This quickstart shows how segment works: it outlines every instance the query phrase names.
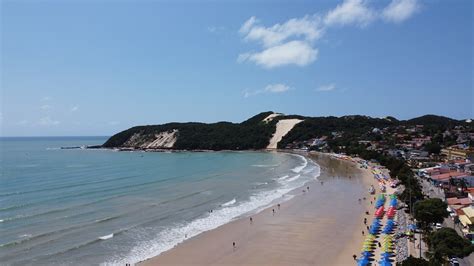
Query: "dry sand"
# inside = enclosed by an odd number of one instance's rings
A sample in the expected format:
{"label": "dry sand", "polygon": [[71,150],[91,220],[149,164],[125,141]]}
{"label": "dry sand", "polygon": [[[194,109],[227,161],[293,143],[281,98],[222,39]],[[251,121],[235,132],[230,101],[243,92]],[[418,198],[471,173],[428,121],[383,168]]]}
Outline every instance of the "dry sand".
{"label": "dry sand", "polygon": [[[369,204],[370,196],[367,191],[368,186],[375,183],[370,171],[359,169],[355,163],[331,158],[322,154],[311,154],[311,157],[322,167],[320,181],[309,182],[310,190],[302,193],[302,188],[292,192],[296,197],[288,201],[282,203],[280,209],[276,206],[272,206],[253,216],[253,224],[249,223],[249,217],[244,217],[192,238],[180,244],[174,248],[158,256],[140,263],[140,265],[354,265],[353,254],[359,255],[362,246],[363,238],[361,231],[366,229],[362,218],[367,217],[370,222],[374,210]],[[358,198],[368,197],[360,203]],[[371,216],[365,216],[365,211],[369,211]],[[236,249],[232,247],[232,242],[236,242]],[[275,209],[275,216],[271,213]]]}
{"label": "dry sand", "polygon": [[304,120],[296,119],[282,119],[284,120],[279,120],[276,125],[276,128],[275,132],[270,140],[270,142],[268,146],[267,145],[267,149],[277,149],[277,145],[280,140],[297,124],[303,121]]}

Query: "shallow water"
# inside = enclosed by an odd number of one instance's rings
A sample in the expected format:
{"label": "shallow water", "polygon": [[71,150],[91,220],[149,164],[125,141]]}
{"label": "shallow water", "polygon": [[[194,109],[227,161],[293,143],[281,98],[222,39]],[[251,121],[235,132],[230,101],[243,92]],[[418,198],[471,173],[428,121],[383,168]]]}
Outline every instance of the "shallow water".
{"label": "shallow water", "polygon": [[185,239],[214,228],[240,216],[267,206],[273,201],[288,198],[287,193],[319,175],[319,167],[301,156],[282,153],[254,152],[207,152],[201,153],[183,152],[167,153],[117,152],[110,150],[63,150],[58,147],[102,144],[107,138],[72,138],[0,138],[0,262],[10,264],[122,264],[136,262],[163,252]]}

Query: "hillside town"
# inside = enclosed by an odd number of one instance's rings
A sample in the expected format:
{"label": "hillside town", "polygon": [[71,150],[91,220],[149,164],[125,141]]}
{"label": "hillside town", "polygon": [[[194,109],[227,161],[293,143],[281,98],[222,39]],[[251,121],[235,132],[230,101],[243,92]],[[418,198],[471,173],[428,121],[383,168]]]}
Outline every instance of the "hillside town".
{"label": "hillside town", "polygon": [[[416,264],[412,261],[402,265],[426,265],[422,263],[430,260],[431,265],[438,265],[432,262],[435,251],[428,243],[430,234],[444,228],[453,228],[459,236],[474,244],[474,132],[471,123],[468,119],[466,125],[451,125],[433,127],[429,125],[400,125],[382,128],[372,128],[355,139],[348,140],[347,132],[334,132],[304,141],[296,141],[287,145],[286,148],[292,149],[313,150],[324,152],[335,152],[363,158],[374,164],[380,163],[375,158],[386,158],[395,159],[407,165],[412,172],[416,185],[414,190],[421,190],[422,197],[417,198],[412,195],[405,197],[405,217],[398,216],[399,220],[413,222],[412,226],[412,233],[423,232],[422,241],[414,234],[409,239],[408,249],[404,253],[403,247],[397,252],[406,256],[400,260],[405,260],[409,257],[424,260]],[[417,202],[425,201],[422,199],[440,199],[446,207],[446,214],[440,214],[434,218],[441,222],[434,222],[424,227],[421,221],[416,220]],[[474,256],[467,256],[463,259],[450,254],[444,261],[450,265],[474,265]],[[400,195],[406,187],[402,185],[397,188]]]}

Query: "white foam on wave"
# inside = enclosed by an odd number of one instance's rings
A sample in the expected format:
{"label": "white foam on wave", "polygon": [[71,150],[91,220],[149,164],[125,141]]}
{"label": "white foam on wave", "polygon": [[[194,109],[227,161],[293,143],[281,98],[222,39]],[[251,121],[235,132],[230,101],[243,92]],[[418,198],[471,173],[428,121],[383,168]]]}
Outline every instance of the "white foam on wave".
{"label": "white foam on wave", "polygon": [[296,180],[302,176],[299,174],[297,175],[296,175],[286,180],[285,179],[286,183],[287,183],[291,182],[295,180]]}
{"label": "white foam on wave", "polygon": [[[174,247],[188,238],[194,237],[199,234],[216,228],[248,213],[256,213],[266,208],[277,201],[282,202],[290,199],[294,196],[287,193],[301,186],[310,179],[308,178],[301,178],[302,174],[307,173],[307,170],[302,173],[294,176],[290,178],[286,175],[278,178],[282,187],[272,190],[266,191],[262,191],[250,196],[249,200],[241,202],[237,205],[235,199],[227,202],[221,205],[222,208],[209,213],[202,217],[186,223],[177,223],[168,227],[156,234],[154,238],[149,240],[140,240],[137,245],[124,257],[116,257],[102,264],[103,265],[123,265],[129,262],[133,264],[158,255]],[[290,170],[298,173],[308,166],[308,161],[303,156],[295,155],[303,159],[303,164]],[[316,168],[311,164],[312,169],[318,170],[317,175],[319,175],[319,168],[316,164]]]}
{"label": "white foam on wave", "polygon": [[291,170],[296,173],[300,173],[308,164],[308,163],[307,159],[303,156],[295,154],[293,154],[293,155],[298,157],[302,159],[303,160],[303,164],[296,167]]}
{"label": "white foam on wave", "polygon": [[111,234],[99,237],[100,240],[106,240],[112,238],[113,238],[114,234],[113,233]]}
{"label": "white foam on wave", "polygon": [[232,205],[236,203],[236,199],[235,198],[221,205],[222,207],[226,207]]}
{"label": "white foam on wave", "polygon": [[251,166],[256,167],[264,167],[262,168],[269,167],[276,167],[279,165],[277,164],[271,164],[267,165],[263,164],[256,164]]}

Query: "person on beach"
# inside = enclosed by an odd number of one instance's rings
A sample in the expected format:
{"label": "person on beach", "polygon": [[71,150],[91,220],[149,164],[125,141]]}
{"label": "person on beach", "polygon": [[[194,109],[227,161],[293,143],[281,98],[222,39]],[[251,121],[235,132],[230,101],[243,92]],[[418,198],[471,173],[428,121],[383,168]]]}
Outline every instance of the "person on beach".
{"label": "person on beach", "polygon": [[366,211],[366,215],[369,215],[369,213],[370,212]]}
{"label": "person on beach", "polygon": [[365,235],[364,231],[362,231],[362,235]]}
{"label": "person on beach", "polygon": [[367,225],[366,227],[369,232],[369,226]]}
{"label": "person on beach", "polygon": [[275,213],[275,209],[272,209],[273,216]]}
{"label": "person on beach", "polygon": [[364,218],[364,223],[366,226],[367,222],[367,218]]}
{"label": "person on beach", "polygon": [[233,242],[233,250],[237,249],[236,248],[236,244],[237,243]]}
{"label": "person on beach", "polygon": [[355,261],[357,257],[354,253],[353,258]]}
{"label": "person on beach", "polygon": [[307,191],[309,191],[310,190],[308,185],[307,187]]}
{"label": "person on beach", "polygon": [[250,218],[250,224],[254,223],[253,222],[253,218],[251,216]]}
{"label": "person on beach", "polygon": [[280,204],[277,204],[277,207],[279,211],[280,209]]}

